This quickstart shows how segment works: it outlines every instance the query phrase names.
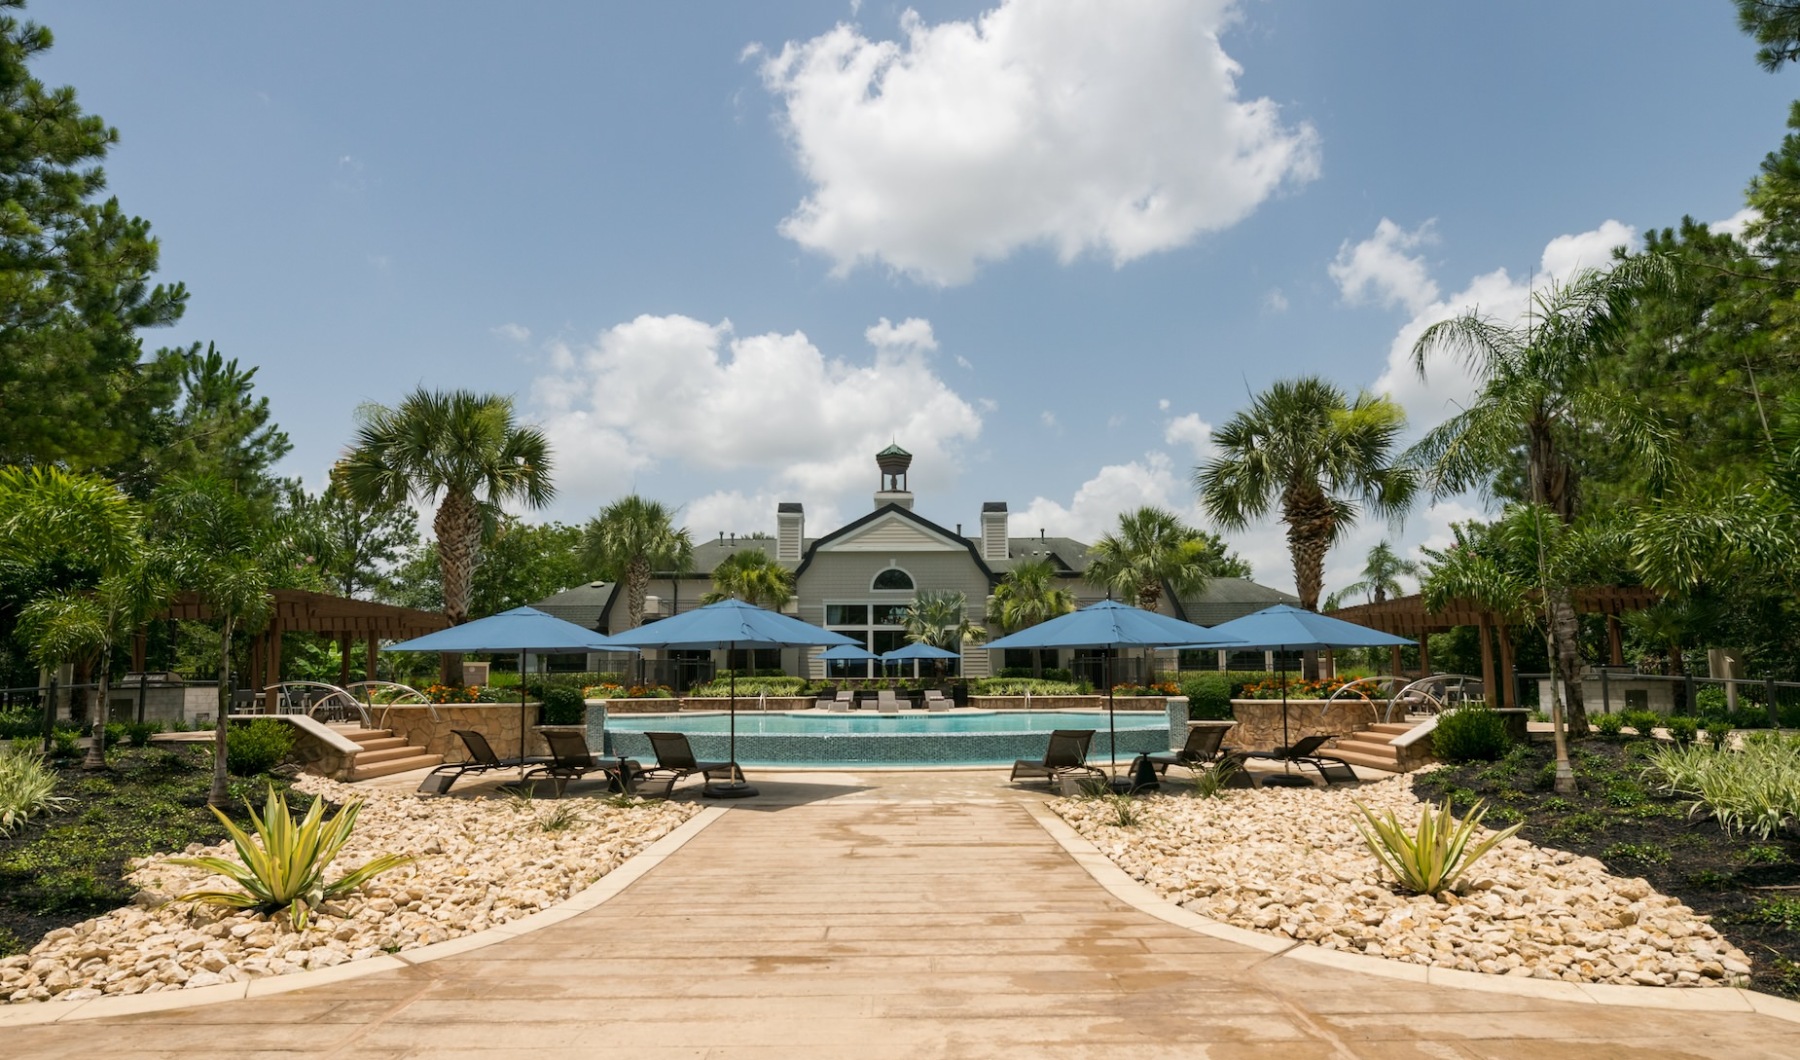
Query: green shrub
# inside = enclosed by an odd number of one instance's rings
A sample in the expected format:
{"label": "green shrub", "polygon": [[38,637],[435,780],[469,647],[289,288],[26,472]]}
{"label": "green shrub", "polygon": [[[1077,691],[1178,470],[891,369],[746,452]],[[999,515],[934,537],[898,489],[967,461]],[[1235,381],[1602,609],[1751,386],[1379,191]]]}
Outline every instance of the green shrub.
{"label": "green shrub", "polygon": [[125,723],[119,722],[112,722],[104,725],[105,743],[108,748],[119,746],[125,743],[127,735],[127,727]]}
{"label": "green shrub", "polygon": [[1662,716],[1652,711],[1627,711],[1620,715],[1625,726],[1630,728],[1640,736],[1652,736],[1655,729],[1664,723]]}
{"label": "green shrub", "polygon": [[1694,742],[1699,730],[1699,720],[1690,716],[1677,715],[1669,717],[1666,721],[1666,726],[1672,739],[1678,744],[1688,744]]}
{"label": "green shrub", "polygon": [[1191,720],[1230,720],[1233,716],[1228,675],[1217,673],[1185,675],[1180,685],[1182,694],[1189,699],[1189,716]]}
{"label": "green shrub", "polygon": [[1766,841],[1800,820],[1800,738],[1758,734],[1747,737],[1740,751],[1721,751],[1699,744],[1662,747],[1652,754],[1644,775],[1669,793],[1693,797],[1690,813],[1708,809],[1726,833],[1746,832]]}
{"label": "green shrub", "polygon": [[149,744],[151,737],[162,730],[161,724],[152,722],[132,722],[123,726],[125,733],[125,740],[133,747],[144,747]]}
{"label": "green shrub", "polygon": [[1695,689],[1693,709],[1699,714],[1724,713],[1727,705],[1727,694],[1722,686],[1708,684]]}
{"label": "green shrub", "polygon": [[1484,706],[1464,706],[1440,715],[1432,735],[1435,752],[1440,759],[1450,763],[1497,760],[1508,752],[1510,743],[1502,716]]}
{"label": "green shrub", "polygon": [[58,729],[53,732],[51,756],[58,758],[70,758],[78,756],[81,752],[79,731],[72,729]]}
{"label": "green shrub", "polygon": [[1624,728],[1624,717],[1617,714],[1601,714],[1591,718],[1592,726],[1600,736],[1608,738],[1616,738],[1620,736]]}
{"label": "green shrub", "polygon": [[1770,721],[1766,710],[1756,706],[1742,705],[1728,714],[1733,727],[1739,729],[1765,729],[1770,727]]}
{"label": "green shrub", "polygon": [[[740,676],[736,678],[736,695],[740,697],[754,697],[761,695],[789,697],[802,695],[809,683],[805,678],[779,675],[775,676]],[[717,678],[693,688],[685,695],[691,698],[724,698],[731,694],[731,680],[727,678]]]}
{"label": "green shrub", "polygon": [[1076,683],[1034,679],[987,678],[974,681],[971,685],[971,694],[979,696],[993,695],[1010,696],[1022,696],[1028,691],[1034,696],[1086,695],[1092,693],[1092,687],[1085,682]]}
{"label": "green shrub", "polygon": [[70,801],[53,794],[57,777],[40,756],[25,747],[6,741],[0,743],[0,835],[7,835],[32,816]]}
{"label": "green shrub", "polygon": [[1728,720],[1721,718],[1712,718],[1705,721],[1704,730],[1706,740],[1716,749],[1723,749],[1732,729]]}
{"label": "green shrub", "polygon": [[41,714],[30,709],[22,708],[0,712],[0,740],[41,738],[43,719]]}
{"label": "green shrub", "polygon": [[230,727],[227,732],[227,769],[232,774],[248,777],[264,773],[280,764],[291,750],[294,739],[292,728],[286,723],[270,718],[261,718],[244,725]]}
{"label": "green shrub", "polygon": [[585,702],[582,692],[574,688],[564,687],[551,687],[545,689],[541,697],[540,719],[542,724],[557,725],[571,725],[582,724],[585,720]]}

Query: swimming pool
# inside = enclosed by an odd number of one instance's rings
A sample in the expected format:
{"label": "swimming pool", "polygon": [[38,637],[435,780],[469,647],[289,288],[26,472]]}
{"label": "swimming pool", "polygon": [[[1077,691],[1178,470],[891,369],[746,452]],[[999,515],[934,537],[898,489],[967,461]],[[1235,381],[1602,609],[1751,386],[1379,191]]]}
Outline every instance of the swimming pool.
{"label": "swimming pool", "polygon": [[[812,766],[836,769],[861,766],[922,767],[953,765],[1010,765],[1017,759],[1042,757],[1052,729],[1095,730],[1089,758],[1099,764],[1108,758],[1108,715],[1104,712],[987,711],[902,715],[738,712],[736,724],[737,759],[746,766]],[[652,757],[645,731],[679,731],[687,734],[697,758],[721,760],[729,756],[728,715],[724,712],[616,715],[603,718],[606,753],[647,759]],[[1119,761],[1126,764],[1140,752],[1168,749],[1170,742],[1170,720],[1164,712],[1122,711],[1115,714]],[[590,731],[597,719],[590,713]]]}

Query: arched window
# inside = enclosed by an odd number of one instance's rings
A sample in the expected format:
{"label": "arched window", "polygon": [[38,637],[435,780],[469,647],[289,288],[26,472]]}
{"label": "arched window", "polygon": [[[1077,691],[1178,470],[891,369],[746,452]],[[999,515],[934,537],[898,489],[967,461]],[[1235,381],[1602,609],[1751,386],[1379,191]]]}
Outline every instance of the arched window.
{"label": "arched window", "polygon": [[910,575],[902,569],[890,567],[879,572],[874,578],[871,585],[871,590],[894,591],[906,591],[915,589],[914,583]]}

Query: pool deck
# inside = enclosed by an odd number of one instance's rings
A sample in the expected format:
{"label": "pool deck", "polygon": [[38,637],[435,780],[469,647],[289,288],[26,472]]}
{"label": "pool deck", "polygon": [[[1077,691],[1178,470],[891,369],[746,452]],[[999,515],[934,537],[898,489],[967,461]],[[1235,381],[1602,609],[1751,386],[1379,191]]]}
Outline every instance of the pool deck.
{"label": "pool deck", "polygon": [[[1800,1025],[1753,1012],[1681,1011],[1688,1004],[1728,1003],[1735,990],[1667,991],[1667,1010],[1547,1000],[1519,992],[1462,989],[1361,974],[1210,936],[1152,914],[1155,898],[1105,886],[1039,822],[1043,791],[1010,787],[1001,771],[794,773],[752,777],[764,795],[734,803],[611,899],[547,928],[442,959],[297,991],[189,1008],[35,1026],[9,1026],[0,1007],[0,1054],[10,1057],[302,1057],[560,1058],[598,1056],[737,1058],[853,1057],[859,1060],[950,1057],[1323,1058],[1470,1060],[1477,1058],[1790,1058],[1800,1054]],[[405,791],[418,780],[403,774],[373,783]]]}

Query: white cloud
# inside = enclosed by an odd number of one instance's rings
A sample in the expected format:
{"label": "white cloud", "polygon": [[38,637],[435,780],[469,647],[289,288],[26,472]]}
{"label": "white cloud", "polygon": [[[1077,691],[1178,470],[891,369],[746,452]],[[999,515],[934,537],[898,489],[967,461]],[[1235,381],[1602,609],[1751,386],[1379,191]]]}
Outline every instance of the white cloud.
{"label": "white cloud", "polygon": [[1374,236],[1355,244],[1344,241],[1328,271],[1338,286],[1345,302],[1352,305],[1375,303],[1388,308],[1402,306],[1415,314],[1437,299],[1439,289],[1430,276],[1423,256],[1407,253],[1437,241],[1429,220],[1410,233],[1385,217],[1378,223]]}
{"label": "white cloud", "polygon": [[1279,314],[1287,312],[1290,307],[1290,301],[1280,287],[1276,287],[1269,290],[1265,295],[1262,302],[1262,308],[1266,313]]}
{"label": "white cloud", "polygon": [[1211,439],[1212,426],[1193,412],[1176,418],[1168,423],[1163,434],[1165,443],[1171,445],[1185,445],[1190,449],[1194,460],[1204,459],[1211,455],[1212,446]]}
{"label": "white cloud", "polygon": [[1284,123],[1273,100],[1238,98],[1239,65],[1223,51],[1218,36],[1236,15],[1233,0],[1147,0],[1125,5],[1099,0],[1003,1],[976,19],[930,24],[910,9],[901,18],[901,40],[872,40],[848,23],[804,42],[790,42],[761,64],[762,78],[784,107],[785,132],[812,191],[780,227],[785,236],[832,259],[839,274],[876,260],[931,284],[966,283],[980,262],[1002,259],[1024,246],[1048,245],[1065,263],[1091,251],[1119,264],[1186,244],[1199,234],[1229,228],[1278,191],[1318,176],[1317,136],[1309,126]]}
{"label": "white cloud", "polygon": [[1039,495],[1012,517],[1013,525],[1090,542],[1117,528],[1119,513],[1151,505],[1173,510],[1192,522],[1198,519],[1190,492],[1167,454],[1152,450],[1141,460],[1102,467],[1093,477],[1079,487],[1068,505]]}
{"label": "white cloud", "polygon": [[956,364],[961,368],[968,371],[972,371],[974,367],[972,363],[962,355],[955,355],[953,359]]}
{"label": "white cloud", "polygon": [[1604,267],[1610,262],[1612,248],[1634,243],[1635,229],[1610,219],[1591,231],[1555,237],[1546,245],[1535,273],[1530,278],[1515,278],[1503,268],[1472,278],[1463,289],[1418,308],[1407,322],[1400,327],[1390,347],[1385,370],[1373,384],[1373,390],[1389,395],[1406,409],[1412,428],[1421,433],[1465,405],[1474,392],[1473,381],[1461,365],[1439,353],[1428,360],[1426,377],[1422,380],[1414,365],[1412,351],[1419,337],[1433,324],[1472,310],[1502,322],[1523,322],[1533,288],[1566,279],[1581,268]]}
{"label": "white cloud", "polygon": [[1713,222],[1708,227],[1712,232],[1728,234],[1742,240],[1747,226],[1761,218],[1761,212],[1751,207],[1744,207],[1728,218]]}
{"label": "white cloud", "polygon": [[1171,403],[1169,399],[1158,399],[1158,410],[1166,411],[1171,407]]}
{"label": "white cloud", "polygon": [[489,329],[491,334],[509,341],[522,344],[530,340],[531,334],[530,329],[517,323],[509,322]]}
{"label": "white cloud", "polygon": [[[871,360],[859,361],[828,357],[802,333],[736,336],[729,321],[711,324],[685,316],[644,316],[606,330],[584,348],[552,344],[548,371],[534,383],[533,396],[557,456],[557,481],[565,502],[583,511],[633,486],[639,475],[668,462],[688,471],[760,476],[752,491],[827,505],[848,489],[873,485],[869,456],[897,438],[919,457],[911,480],[915,491],[943,485],[956,474],[959,446],[979,436],[982,414],[936,375],[928,354],[916,345],[877,345]],[[920,320],[910,335],[929,335],[929,325]]]}
{"label": "white cloud", "polygon": [[1060,432],[1060,424],[1055,414],[1049,410],[1042,410],[1039,416],[1040,421],[1044,427]]}
{"label": "white cloud", "polygon": [[877,349],[906,349],[932,351],[938,348],[930,321],[919,318],[908,318],[898,325],[892,324],[885,316],[864,331],[866,340]]}

